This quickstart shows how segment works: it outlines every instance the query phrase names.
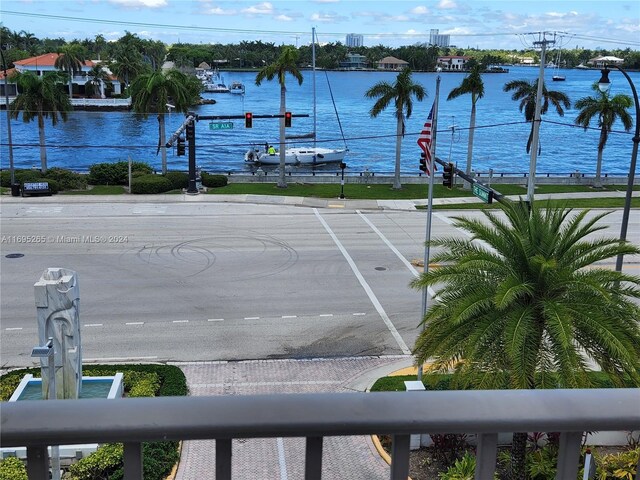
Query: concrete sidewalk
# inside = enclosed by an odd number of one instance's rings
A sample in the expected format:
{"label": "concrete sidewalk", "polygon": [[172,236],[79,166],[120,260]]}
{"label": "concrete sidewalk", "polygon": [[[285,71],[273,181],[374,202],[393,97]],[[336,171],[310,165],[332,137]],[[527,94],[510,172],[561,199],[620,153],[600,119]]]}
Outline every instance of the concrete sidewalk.
{"label": "concrete sidewalk", "polygon": [[[383,357],[353,357],[333,359],[289,360],[257,360],[253,361],[186,363],[176,364],[185,372],[191,396],[220,395],[239,395],[281,393],[315,393],[364,391],[372,385],[376,379],[413,364],[413,358],[409,356],[387,356]],[[234,439],[232,443],[232,478],[241,480],[266,479],[278,479],[283,480],[304,478],[305,438],[268,438],[264,439]],[[322,478],[328,480],[381,480],[389,478],[389,467],[375,449],[369,436],[327,437],[323,443]],[[206,480],[215,478],[215,440],[183,442],[181,458],[175,480]],[[264,411],[262,415],[268,416],[270,412]]]}
{"label": "concrete sidewalk", "polygon": [[[178,194],[136,195],[60,195],[37,197],[14,197],[7,195],[0,195],[0,203],[13,204],[19,203],[30,204],[52,204],[131,203],[239,203],[283,205],[319,208],[343,208],[353,210],[415,210],[417,206],[427,206],[427,199],[395,200],[331,199],[311,197],[244,194],[232,195],[222,195],[200,194],[196,195]],[[536,200],[557,199],[606,198],[625,198],[625,191],[608,191],[606,192],[588,192],[545,194],[536,195]],[[482,200],[476,197],[456,197],[433,199],[434,205],[443,206],[461,204],[483,204]],[[511,200],[517,200],[526,196],[506,196]],[[633,191],[633,197],[640,197],[640,191]]]}

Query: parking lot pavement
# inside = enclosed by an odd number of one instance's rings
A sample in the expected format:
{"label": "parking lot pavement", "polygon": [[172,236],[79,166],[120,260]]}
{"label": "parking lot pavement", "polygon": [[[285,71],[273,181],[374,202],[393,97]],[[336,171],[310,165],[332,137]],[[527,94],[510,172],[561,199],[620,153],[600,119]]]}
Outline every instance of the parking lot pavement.
{"label": "parking lot pavement", "polygon": [[[363,391],[378,378],[390,372],[411,365],[412,359],[407,356],[388,356],[384,357],[353,357],[333,359],[288,360],[263,360],[232,362],[181,363],[177,365],[185,372],[191,396],[220,395],[241,395],[279,393],[319,393]],[[304,478],[305,438],[269,438],[265,439],[233,439],[232,456],[232,474],[234,479],[297,479]],[[366,480],[385,479],[389,477],[389,467],[376,452],[370,437],[366,436],[350,437],[328,437],[323,440],[323,467],[322,478],[328,480]],[[215,478],[215,440],[183,442],[180,464],[176,476],[176,480],[203,480]]]}

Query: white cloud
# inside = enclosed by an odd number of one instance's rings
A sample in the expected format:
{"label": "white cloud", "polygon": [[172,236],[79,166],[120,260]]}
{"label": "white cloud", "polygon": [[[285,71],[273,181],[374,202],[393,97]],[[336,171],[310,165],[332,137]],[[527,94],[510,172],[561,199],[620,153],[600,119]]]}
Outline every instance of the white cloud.
{"label": "white cloud", "polygon": [[289,16],[284,14],[280,14],[275,17],[276,20],[288,22],[295,20],[293,18]]}
{"label": "white cloud", "polygon": [[310,18],[313,21],[322,22],[320,23],[343,22],[349,19],[347,17],[341,16],[333,12],[319,12],[317,13],[313,13]]}
{"label": "white cloud", "polygon": [[161,8],[167,6],[168,4],[167,0],[109,0],[110,3],[123,7],[128,8]]}
{"label": "white cloud", "polygon": [[263,3],[252,6],[242,10],[243,13],[254,15],[271,15],[275,12],[272,4],[268,2],[263,2]]}
{"label": "white cloud", "polygon": [[427,7],[423,6],[418,6],[414,8],[409,12],[415,15],[425,15],[430,13],[429,9]]}
{"label": "white cloud", "polygon": [[451,0],[440,0],[438,7],[440,9],[453,9],[458,8],[458,6],[455,1]]}

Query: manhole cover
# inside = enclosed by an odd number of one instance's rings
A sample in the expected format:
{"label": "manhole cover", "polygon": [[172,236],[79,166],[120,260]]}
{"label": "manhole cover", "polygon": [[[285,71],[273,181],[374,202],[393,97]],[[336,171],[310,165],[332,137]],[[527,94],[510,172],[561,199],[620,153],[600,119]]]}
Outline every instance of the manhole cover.
{"label": "manhole cover", "polygon": [[386,269],[388,268],[384,267],[378,266],[380,267],[375,267],[375,270],[382,271],[388,270]]}
{"label": "manhole cover", "polygon": [[24,256],[24,254],[18,253],[11,253],[13,254],[8,254],[4,257],[9,258],[20,258]]}

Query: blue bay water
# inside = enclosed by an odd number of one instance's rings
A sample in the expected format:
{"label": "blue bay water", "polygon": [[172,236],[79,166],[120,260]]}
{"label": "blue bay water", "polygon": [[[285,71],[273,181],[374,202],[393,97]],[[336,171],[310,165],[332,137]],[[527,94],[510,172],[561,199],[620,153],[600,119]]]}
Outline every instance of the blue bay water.
{"label": "blue bay water", "polygon": [[[379,81],[394,82],[397,74],[392,72],[329,72],[317,71],[317,137],[321,146],[344,147],[329,90],[330,83],[349,152],[345,160],[350,171],[392,172],[394,168],[396,122],[392,105],[375,119],[368,114],[375,100],[364,98],[365,91]],[[147,162],[159,170],[162,158],[157,154],[158,124],[154,114],[145,119],[130,112],[99,112],[73,111],[68,120],[53,127],[48,119],[45,127],[47,146],[48,165],[86,171],[92,163],[132,159]],[[511,94],[503,91],[505,82],[520,79],[531,80],[537,78],[539,69],[535,67],[511,67],[508,74],[484,74],[485,96],[478,101],[473,166],[474,170],[524,174],[529,171],[529,158],[525,146],[530,129]],[[585,130],[573,126],[578,111],[570,107],[562,118],[551,108],[543,118],[541,129],[542,154],[538,157],[537,173],[595,173],[599,129]],[[209,172],[246,172],[254,168],[244,163],[243,154],[253,145],[278,144],[278,120],[255,118],[252,129],[245,129],[243,120],[234,120],[234,129],[211,131],[207,121],[199,121],[196,128],[197,164]],[[466,95],[448,102],[445,97],[465,78],[463,73],[441,73],[437,155],[444,160],[449,159],[465,169],[471,97]],[[216,104],[197,107],[193,110],[200,115],[241,115],[248,110],[256,115],[278,114],[280,93],[277,82],[265,82],[259,87],[254,84],[255,72],[222,72],[226,84],[238,79],[246,85],[246,96],[203,93],[204,98],[215,98]],[[416,141],[434,99],[437,73],[413,73],[414,80],[427,88],[428,98],[421,102],[414,102],[413,114],[408,120],[402,146],[401,168],[403,173],[416,175],[420,151]],[[313,130],[312,71],[304,71],[304,82],[300,87],[292,76],[287,76],[287,109],[296,114],[308,114],[309,118],[295,118],[287,134],[303,134]],[[19,119],[11,122],[16,169],[40,166],[37,122],[24,123]],[[632,132],[624,133],[621,123],[617,122],[604,150],[603,173],[622,175],[628,173],[632,144]],[[601,76],[599,70],[560,70],[566,77],[566,82],[552,82],[553,69],[546,69],[546,88],[563,91],[573,102],[587,95],[595,95],[590,86]],[[1,168],[8,168],[6,116],[1,112]],[[612,71],[612,93],[631,94],[628,82],[618,71]],[[171,149],[168,153],[169,169],[187,170],[187,157],[178,157]],[[172,133],[182,124],[183,114],[173,113],[167,116],[167,135]],[[640,72],[631,72],[631,77],[637,85]],[[450,125],[458,125],[452,135]]]}

